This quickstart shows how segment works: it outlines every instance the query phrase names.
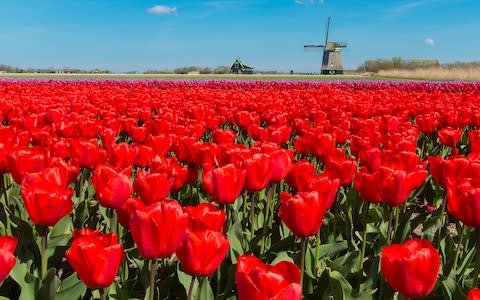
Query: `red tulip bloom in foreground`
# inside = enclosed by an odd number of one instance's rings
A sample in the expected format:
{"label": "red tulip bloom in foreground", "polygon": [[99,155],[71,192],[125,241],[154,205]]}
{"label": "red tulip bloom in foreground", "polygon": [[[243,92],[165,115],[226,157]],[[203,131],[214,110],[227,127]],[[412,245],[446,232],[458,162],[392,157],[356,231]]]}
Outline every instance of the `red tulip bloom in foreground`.
{"label": "red tulip bloom in foreground", "polygon": [[225,235],[222,232],[210,230],[194,231],[189,230],[185,236],[179,248],[177,249],[176,254],[185,272],[193,276],[208,276],[214,272],[223,260],[225,257],[229,248],[229,242]]}
{"label": "red tulip bloom in foreground", "polygon": [[290,171],[292,165],[292,161],[291,154],[286,149],[280,149],[269,153],[273,163],[273,170],[272,174],[271,181],[277,183],[284,179]]}
{"label": "red tulip bloom in foreground", "polygon": [[222,232],[226,219],[226,215],[224,210],[219,210],[213,205],[209,203],[202,203],[196,206],[188,206],[183,208],[188,214],[189,217],[188,228],[193,231],[213,230],[214,231]]}
{"label": "red tulip bloom in foreground", "polygon": [[0,283],[6,278],[11,270],[12,270],[16,263],[16,258],[14,254],[16,247],[18,242],[16,238],[11,236],[0,236]]}
{"label": "red tulip bloom in foreground", "polygon": [[118,237],[116,233],[103,234],[99,231],[87,228],[73,231],[73,241],[71,246],[65,255],[69,264],[71,265],[82,281],[90,288],[104,288],[111,285],[117,273],[124,256],[124,251],[122,245],[118,243]]}
{"label": "red tulip bloom in foreground", "polygon": [[188,219],[188,215],[183,210],[179,203],[174,200],[162,200],[148,206],[142,207],[134,211],[130,219],[130,228],[133,239],[141,256],[146,259],[163,258],[170,257],[177,249],[180,245],[186,233]]}
{"label": "red tulip bloom in foreground", "polygon": [[72,211],[73,205],[71,198],[75,190],[67,187],[68,183],[68,171],[58,167],[54,167],[42,171],[38,173],[27,174],[24,179],[21,186],[21,194],[28,214],[33,223],[37,225],[52,226],[56,224],[61,218],[67,215]]}
{"label": "red tulip bloom in foreground", "polygon": [[214,201],[220,204],[232,204],[239,196],[243,188],[247,171],[235,167],[232,163],[216,169],[213,169],[202,173],[202,187]]}
{"label": "red tulip bloom in foreground", "polygon": [[265,188],[270,181],[273,173],[273,162],[269,155],[265,154],[256,154],[250,159],[245,160],[244,165],[247,172],[246,174],[245,187],[246,190],[252,192],[260,191]]}
{"label": "red tulip bloom in foreground", "polygon": [[301,192],[294,196],[285,192],[280,193],[281,205],[279,211],[279,215],[281,219],[296,236],[303,237],[311,236],[318,233],[322,224],[323,219],[326,212],[332,205],[334,201],[327,201],[330,199],[323,199],[317,191],[311,192]]}
{"label": "red tulip bloom in foreground", "polygon": [[475,289],[471,289],[468,293],[468,299],[466,300],[480,300],[480,289],[478,288],[473,288]]}
{"label": "red tulip bloom in foreground", "polygon": [[438,135],[441,143],[446,146],[453,147],[455,152],[456,150],[457,152],[456,145],[458,141],[462,135],[462,130],[460,129],[455,129],[448,127],[447,127],[440,130],[439,129]]}
{"label": "red tulip bloom in foreground", "polygon": [[70,150],[73,160],[82,168],[94,169],[97,164],[104,162],[107,156],[106,151],[98,147],[97,143],[88,141],[78,140],[74,140],[70,141]]}
{"label": "red tulip bloom in foreground", "polygon": [[239,256],[237,262],[237,268],[235,277],[239,300],[268,300],[272,299],[279,300],[294,300],[301,299],[302,295],[302,289],[300,285],[300,268],[295,264],[285,261],[280,262],[275,265],[265,265],[257,257],[249,255]]}
{"label": "red tulip bloom in foreground", "polygon": [[137,173],[137,177],[133,185],[134,190],[138,195],[141,200],[148,205],[166,198],[168,195],[175,179],[169,177],[164,173],[149,173],[143,170]]}
{"label": "red tulip bloom in foreground", "polygon": [[463,179],[458,182],[447,185],[447,204],[448,212],[450,213],[465,224],[476,228],[480,227],[480,216],[477,209],[480,207],[480,179]]}
{"label": "red tulip bloom in foreground", "polygon": [[20,184],[27,173],[33,173],[38,172],[48,167],[49,163],[49,155],[48,150],[41,147],[36,147],[32,148],[21,148],[11,151],[13,152],[6,153],[6,160],[8,164],[8,169],[16,183]]}
{"label": "red tulip bloom in foreground", "polygon": [[140,200],[136,198],[129,198],[123,205],[116,209],[116,210],[118,221],[124,228],[129,229],[130,229],[130,218],[134,211],[136,210],[144,207],[144,203]]}
{"label": "red tulip bloom in foreground", "polygon": [[357,174],[354,181],[354,185],[363,200],[370,203],[381,203],[382,199],[380,179],[377,172],[370,173],[366,167],[362,167]]}
{"label": "red tulip bloom in foreground", "polygon": [[336,156],[333,156],[326,159],[326,167],[325,172],[332,174],[340,180],[340,184],[344,186],[350,185],[357,170],[357,164],[355,160],[351,158],[340,157]]}
{"label": "red tulip bloom in foreground", "polygon": [[440,266],[440,257],[438,252],[428,240],[412,239],[400,245],[394,245],[385,247],[382,251],[381,258],[381,269],[387,282],[396,290],[401,294],[409,298],[424,297],[431,293],[435,285]]}
{"label": "red tulip bloom in foreground", "polygon": [[101,205],[108,208],[118,208],[126,202],[132,191],[132,184],[130,180],[130,176],[131,168],[128,168],[121,172],[116,171],[115,169],[107,165],[99,164],[95,169],[95,171],[92,182],[96,192],[96,196]]}

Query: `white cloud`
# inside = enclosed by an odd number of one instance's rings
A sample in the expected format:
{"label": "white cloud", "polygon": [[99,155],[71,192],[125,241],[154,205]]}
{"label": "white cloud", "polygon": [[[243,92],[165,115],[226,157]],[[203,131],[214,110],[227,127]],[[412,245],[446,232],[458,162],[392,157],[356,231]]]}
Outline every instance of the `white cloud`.
{"label": "white cloud", "polygon": [[435,41],[434,39],[429,37],[430,38],[425,38],[424,43],[430,46],[434,46],[435,45]]}
{"label": "white cloud", "polygon": [[151,14],[176,14],[177,12],[177,8],[163,5],[156,5],[147,9],[147,12]]}
{"label": "white cloud", "polygon": [[403,14],[421,7],[435,4],[439,2],[443,2],[445,0],[411,0],[413,1],[408,1],[401,4],[392,8],[392,13],[397,14]]}
{"label": "white cloud", "polygon": [[296,4],[303,5],[309,5],[320,4],[324,4],[325,0],[294,0]]}

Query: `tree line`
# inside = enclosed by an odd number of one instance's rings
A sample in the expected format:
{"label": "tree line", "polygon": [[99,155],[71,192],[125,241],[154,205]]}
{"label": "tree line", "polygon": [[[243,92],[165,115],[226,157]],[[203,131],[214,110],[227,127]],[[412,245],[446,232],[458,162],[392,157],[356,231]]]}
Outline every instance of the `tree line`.
{"label": "tree line", "polygon": [[409,59],[407,60],[400,57],[394,57],[391,59],[384,59],[366,60],[363,64],[358,67],[357,71],[369,72],[373,72],[375,73],[384,70],[402,69],[409,70],[424,68],[436,67],[440,67],[440,62],[436,59]]}

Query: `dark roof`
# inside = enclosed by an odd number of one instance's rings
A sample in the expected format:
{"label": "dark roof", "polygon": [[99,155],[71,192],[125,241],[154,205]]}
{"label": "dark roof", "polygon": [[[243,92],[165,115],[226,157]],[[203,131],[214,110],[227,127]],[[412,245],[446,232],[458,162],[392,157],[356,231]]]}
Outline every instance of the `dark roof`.
{"label": "dark roof", "polygon": [[251,67],[245,64],[239,59],[237,58],[232,65],[231,69],[232,68],[236,68],[235,66],[238,62],[239,69],[253,69],[253,67]]}

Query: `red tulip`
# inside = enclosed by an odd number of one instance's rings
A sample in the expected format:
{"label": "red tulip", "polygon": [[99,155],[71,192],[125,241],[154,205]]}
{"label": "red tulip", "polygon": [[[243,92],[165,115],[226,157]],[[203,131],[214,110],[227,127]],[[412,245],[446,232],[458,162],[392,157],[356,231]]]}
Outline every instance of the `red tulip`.
{"label": "red tulip", "polygon": [[214,129],[212,132],[212,141],[217,144],[231,144],[235,142],[236,134],[236,132],[232,130],[228,130]]}
{"label": "red tulip", "polygon": [[146,259],[163,258],[170,257],[177,249],[180,245],[186,233],[188,220],[188,214],[184,213],[182,207],[175,200],[161,200],[143,208],[138,209],[133,212],[130,221],[130,228],[133,239],[141,256]]}
{"label": "red tulip", "polygon": [[306,184],[305,178],[309,178],[314,175],[315,171],[315,166],[306,160],[300,160],[291,166],[290,171],[285,178],[285,180],[289,186],[297,190],[301,190]]}
{"label": "red tulip", "polygon": [[441,143],[446,146],[453,147],[456,151],[456,145],[458,141],[462,135],[462,130],[460,129],[455,129],[448,127],[439,130],[438,135]]}
{"label": "red tulip", "polygon": [[430,114],[426,114],[424,115],[420,115],[416,116],[416,123],[419,127],[422,132],[426,134],[430,134],[434,132],[438,125],[438,120],[434,118],[434,116]]}
{"label": "red tulip", "polygon": [[135,147],[136,157],[135,155],[134,165],[143,168],[147,167],[149,165],[150,161],[153,157],[153,152],[152,148],[144,145],[139,145]]}
{"label": "red tulip", "polygon": [[252,192],[260,191],[265,188],[270,181],[273,173],[273,162],[269,155],[265,154],[254,154],[252,158],[245,160],[244,165],[246,171],[245,190]]}
{"label": "red tulip", "polygon": [[383,248],[381,256],[381,269],[387,282],[396,290],[401,294],[409,298],[424,297],[431,293],[435,285],[440,266],[440,257],[438,252],[428,240],[411,239],[403,244],[388,246]]}
{"label": "red tulip", "polygon": [[16,258],[14,254],[18,243],[17,238],[10,236],[0,236],[0,284],[5,279],[16,264]]}
{"label": "red tulip", "polygon": [[129,198],[123,205],[116,209],[116,213],[117,215],[118,221],[124,228],[129,229],[130,229],[130,218],[133,213],[135,210],[144,208],[144,203],[140,200],[136,198]]}
{"label": "red tulip", "polygon": [[118,237],[116,233],[104,234],[97,230],[87,228],[80,230],[73,230],[73,240],[70,249],[66,252],[65,256],[68,262],[73,268],[83,282],[91,289],[98,288],[104,288],[111,285],[118,271],[120,265],[124,257],[124,251],[122,245],[118,243]]}
{"label": "red tulip", "polygon": [[147,129],[145,126],[139,127],[132,126],[128,131],[129,131],[129,134],[134,142],[137,143],[143,143],[145,140],[147,136]]}
{"label": "red tulip", "polygon": [[133,166],[136,156],[136,149],[128,144],[124,143],[120,143],[118,144],[113,144],[108,150],[108,156],[111,163],[115,167],[120,169],[124,169]]}
{"label": "red tulip", "polygon": [[280,149],[269,153],[273,163],[272,169],[273,168],[272,174],[271,181],[275,183],[278,183],[285,178],[290,171],[292,164],[292,158],[293,152],[292,154],[288,151],[284,149]]}
{"label": "red tulip", "polygon": [[38,173],[27,174],[21,184],[21,195],[27,211],[33,223],[37,225],[52,226],[56,224],[61,218],[69,214],[73,208],[73,204],[71,198],[75,190],[67,187],[69,180],[68,171],[58,167],[44,169],[44,170]]}
{"label": "red tulip", "polygon": [[11,150],[9,146],[5,144],[1,143],[0,144],[0,174],[8,173],[9,172],[8,167],[8,163],[6,158],[6,154],[10,152]]}
{"label": "red tulip", "polygon": [[156,173],[163,173],[167,174],[169,178],[173,178],[173,183],[170,190],[176,191],[180,190],[189,178],[188,169],[181,166],[179,162],[173,157],[164,158],[157,155],[154,159],[150,161],[151,167],[151,172]]}
{"label": "red tulip", "polygon": [[268,300],[272,299],[279,300],[299,300],[302,296],[302,289],[300,285],[300,270],[298,266],[292,263],[285,261],[280,262],[275,265],[264,265],[257,257],[249,255],[244,255],[237,258],[237,267],[235,277],[239,300]]}
{"label": "red tulip", "polygon": [[279,211],[279,215],[283,223],[285,223],[290,230],[297,236],[304,237],[315,235],[319,232],[325,213],[331,206],[333,202],[328,199],[322,199],[318,191],[314,191],[312,192],[301,192],[294,196],[293,196],[283,191],[280,195],[281,203]]}
{"label": "red tulip", "polygon": [[137,175],[137,177],[134,182],[133,187],[134,190],[138,195],[141,200],[148,205],[166,198],[170,192],[174,179],[169,177],[163,173],[148,173],[142,169]]}
{"label": "red tulip", "polygon": [[468,299],[466,300],[480,300],[480,288],[475,288],[471,289],[468,293]]}
{"label": "red tulip", "polygon": [[72,183],[75,182],[80,172],[80,171],[79,167],[73,164],[72,165],[72,161],[68,161],[68,162],[65,161],[61,158],[57,157],[53,157],[50,163],[50,167],[58,167],[67,171],[68,177],[68,183]]}
{"label": "red tulip", "polygon": [[477,228],[480,227],[480,216],[478,213],[478,209],[480,206],[480,179],[465,179],[455,182],[450,182],[447,186],[447,204],[448,212],[468,226],[472,226]]}
{"label": "red tulip", "polygon": [[202,187],[212,199],[214,201],[220,204],[232,204],[239,196],[243,188],[246,175],[246,171],[235,167],[233,164],[229,164],[222,167],[205,172],[202,173]]}
{"label": "red tulip", "polygon": [[194,231],[212,230],[215,231],[222,232],[226,220],[226,216],[225,211],[219,210],[213,205],[209,203],[202,203],[196,206],[190,206],[184,207],[184,211],[188,213],[189,218],[189,222],[188,226],[189,230]]}
{"label": "red tulip", "polygon": [[40,147],[29,148],[19,147],[8,153],[5,155],[8,165],[8,169],[16,183],[20,184],[27,173],[33,173],[41,171],[49,166],[49,153],[47,149]]}
{"label": "red tulip", "polygon": [[176,253],[182,267],[185,272],[193,276],[209,276],[216,270],[225,257],[229,248],[229,241],[223,233],[211,230],[203,230],[201,231],[188,231]]}
{"label": "red tulip", "polygon": [[147,139],[146,144],[152,148],[153,150],[154,155],[164,156],[169,152],[173,142],[172,136],[168,135],[161,135],[157,136],[149,136]]}
{"label": "red tulip", "polygon": [[366,167],[361,167],[360,171],[357,174],[354,181],[354,185],[360,196],[364,201],[372,203],[381,203],[382,201],[381,183],[380,181],[379,172],[370,173]]}
{"label": "red tulip", "polygon": [[91,170],[95,168],[98,163],[103,163],[105,160],[107,155],[105,150],[99,148],[96,142],[85,141],[81,140],[70,140],[70,150],[72,158],[81,168],[87,168]]}
{"label": "red tulip", "polygon": [[118,208],[124,204],[130,196],[132,189],[132,184],[130,180],[130,176],[131,168],[126,169],[120,173],[108,165],[100,164],[95,169],[95,171],[92,182],[96,192],[96,196],[101,205],[108,208]]}
{"label": "red tulip", "polygon": [[339,156],[331,156],[327,158],[326,163],[325,172],[332,174],[340,180],[340,184],[344,186],[350,185],[357,170],[357,164],[355,160],[351,158],[347,158]]}
{"label": "red tulip", "polygon": [[439,157],[433,156],[429,156],[428,161],[430,168],[430,172],[433,178],[434,178],[438,185],[445,189],[449,180],[451,183],[452,184],[463,177],[470,176],[470,164],[469,160],[463,157],[457,157],[446,159]]}

